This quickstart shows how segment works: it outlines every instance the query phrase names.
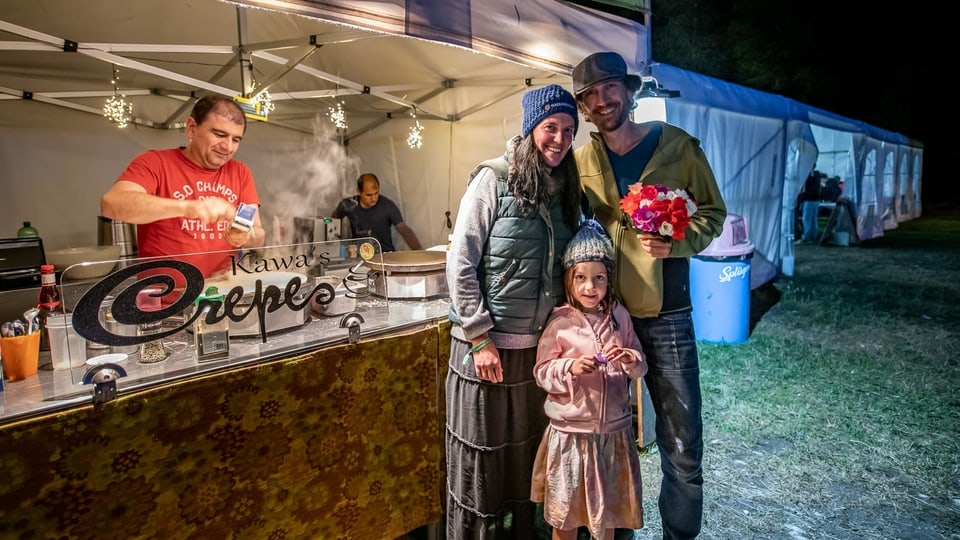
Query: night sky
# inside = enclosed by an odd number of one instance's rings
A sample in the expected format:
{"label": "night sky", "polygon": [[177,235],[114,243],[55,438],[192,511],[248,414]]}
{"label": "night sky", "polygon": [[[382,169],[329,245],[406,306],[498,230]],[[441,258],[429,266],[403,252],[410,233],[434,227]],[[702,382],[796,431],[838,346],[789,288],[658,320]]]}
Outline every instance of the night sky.
{"label": "night sky", "polygon": [[958,30],[946,28],[952,19],[943,9],[926,0],[899,3],[855,1],[801,3],[782,0],[734,0],[722,3],[693,0],[656,0],[652,2],[653,60],[764,91],[777,94],[919,140],[925,146],[922,200],[925,208],[944,204],[960,206],[960,182],[954,176],[950,160],[954,152],[947,149],[947,128],[955,125],[951,71],[956,69],[955,45],[950,36]]}

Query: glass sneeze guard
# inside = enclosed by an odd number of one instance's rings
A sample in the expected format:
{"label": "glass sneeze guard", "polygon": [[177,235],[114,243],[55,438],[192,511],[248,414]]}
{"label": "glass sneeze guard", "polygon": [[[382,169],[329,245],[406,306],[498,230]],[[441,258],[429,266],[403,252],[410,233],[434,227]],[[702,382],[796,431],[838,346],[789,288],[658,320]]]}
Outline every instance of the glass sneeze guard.
{"label": "glass sneeze guard", "polygon": [[[374,294],[374,282],[380,275],[366,263],[382,263],[382,249],[373,237],[324,242],[268,246],[251,250],[231,250],[158,257],[83,262],[63,269],[58,278],[64,305],[70,313],[69,338],[61,344],[71,367],[41,373],[42,401],[58,401],[91,396],[91,387],[83,382],[99,365],[118,366],[124,374],[116,383],[122,389],[179,379],[198,373],[226,369],[236,365],[282,357],[285,353],[348,341],[351,325],[359,324],[363,335],[396,326],[388,299]],[[193,329],[200,314],[207,323],[227,321],[230,354],[220,359],[198,361]],[[150,364],[140,361],[144,343],[160,340],[166,357]],[[218,288],[217,300],[200,298],[212,285]]]}

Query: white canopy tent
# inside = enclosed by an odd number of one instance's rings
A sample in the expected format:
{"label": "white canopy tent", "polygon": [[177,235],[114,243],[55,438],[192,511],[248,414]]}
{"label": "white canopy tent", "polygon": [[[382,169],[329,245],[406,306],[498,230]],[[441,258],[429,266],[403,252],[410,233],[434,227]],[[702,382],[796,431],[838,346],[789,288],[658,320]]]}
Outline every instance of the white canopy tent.
{"label": "white canopy tent", "polygon": [[[339,198],[354,193],[357,174],[368,171],[380,176],[382,193],[396,201],[425,246],[446,243],[469,172],[478,162],[503,152],[504,142],[521,128],[520,96],[528,88],[554,82],[570,87],[571,66],[598,49],[619,51],[638,74],[649,70],[647,26],[559,0],[419,0],[236,0],[126,0],[37,0],[0,6],[0,175],[8,194],[0,202],[0,231],[11,237],[24,219],[32,221],[49,249],[95,243],[99,199],[131,158],[145,149],[185,144],[181,128],[195,98],[208,91],[250,98],[266,88],[276,107],[265,122],[251,121],[237,158],[250,165],[257,181],[270,242],[289,241],[293,216],[329,215]],[[681,91],[681,98],[644,100],[642,111],[683,127],[702,140],[731,212],[746,216],[755,250],[753,284],[771,279],[778,272],[782,239],[792,228],[792,206],[801,181],[814,166],[845,179],[861,238],[875,237],[904,220],[920,215],[921,145],[900,136],[802,104],[665,65],[653,65],[652,72],[662,86]],[[101,115],[103,101],[117,93],[133,104],[134,123],[120,130]],[[417,120],[424,127],[422,148],[409,148],[406,139]],[[336,129],[328,113],[342,107],[348,127]],[[583,121],[575,147],[585,142],[591,125]],[[115,65],[119,73],[118,92],[111,83]]]}
{"label": "white canopy tent", "polygon": [[[553,82],[568,84],[570,67],[589,52],[611,46],[633,62],[642,61],[647,29],[633,22],[556,0],[489,0],[471,8],[470,2],[431,2],[373,1],[305,1],[129,0],[40,0],[0,6],[0,169],[9,193],[0,204],[0,228],[12,236],[23,220],[32,220],[49,248],[95,243],[99,198],[130,160],[143,149],[185,144],[181,128],[195,97],[207,92],[250,97],[265,87],[276,107],[265,122],[251,122],[237,157],[252,167],[263,201],[263,216],[275,242],[295,215],[329,215],[340,197],[353,194],[358,173],[371,170],[381,178],[383,194],[397,201],[424,245],[446,243],[448,214],[453,219],[471,167],[503,151],[504,140],[520,130],[520,97],[527,88]],[[133,124],[119,130],[101,115],[102,104],[115,93],[111,83],[114,65],[119,69],[119,90],[133,106]],[[424,126],[422,148],[410,149],[405,141],[416,120]],[[347,129],[336,129],[327,113],[338,106],[345,111]]]}

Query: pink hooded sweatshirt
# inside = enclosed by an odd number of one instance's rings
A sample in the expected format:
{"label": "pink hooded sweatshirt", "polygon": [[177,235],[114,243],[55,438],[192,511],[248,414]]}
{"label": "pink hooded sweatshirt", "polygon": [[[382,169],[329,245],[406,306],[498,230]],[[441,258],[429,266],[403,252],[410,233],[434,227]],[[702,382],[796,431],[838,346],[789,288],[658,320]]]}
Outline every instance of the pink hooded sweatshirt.
{"label": "pink hooded sweatshirt", "polygon": [[630,425],[632,416],[631,402],[628,392],[629,382],[643,376],[648,368],[628,312],[620,303],[614,303],[613,315],[618,322],[618,328],[614,330],[609,317],[601,322],[597,330],[601,342],[617,344],[633,353],[636,361],[626,365],[617,360],[601,365],[593,373],[577,376],[569,372],[573,360],[585,354],[592,356],[601,351],[594,331],[583,313],[567,304],[555,308],[540,339],[534,373],[537,384],[549,393],[543,407],[553,426],[560,431],[574,433],[607,433],[620,430]]}

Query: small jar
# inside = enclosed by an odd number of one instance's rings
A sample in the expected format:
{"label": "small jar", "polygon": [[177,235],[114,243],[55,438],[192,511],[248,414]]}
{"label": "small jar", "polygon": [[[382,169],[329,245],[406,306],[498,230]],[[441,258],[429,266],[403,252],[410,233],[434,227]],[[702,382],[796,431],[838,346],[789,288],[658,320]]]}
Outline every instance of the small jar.
{"label": "small jar", "polygon": [[198,362],[205,362],[229,357],[229,331],[228,318],[224,317],[219,321],[212,323],[205,322],[206,317],[212,308],[210,304],[205,302],[201,304],[203,300],[222,303],[223,299],[216,286],[209,286],[205,292],[195,300],[195,309],[201,310],[194,323],[193,331],[196,356]]}
{"label": "small jar", "polygon": [[[130,324],[121,324],[114,319],[112,311],[112,307],[115,297],[110,295],[103,300],[100,307],[99,316],[100,324],[105,330],[111,334],[119,336],[138,336],[138,326]],[[129,355],[137,352],[140,348],[138,345],[112,346],[103,345],[96,348],[108,348],[110,353],[117,353]],[[88,342],[88,348],[93,347],[93,342]]]}
{"label": "small jar", "polygon": [[[101,327],[109,331],[106,323],[108,314],[110,314],[110,311],[114,297],[112,296],[107,296],[101,303],[98,313],[98,320]],[[88,350],[97,354],[102,354],[98,351],[109,351],[110,347],[109,345],[97,342],[92,340],[88,340],[87,345]]]}
{"label": "small jar", "polygon": [[[139,362],[145,364],[150,364],[160,362],[166,359],[168,355],[162,337],[154,340],[141,344]],[[138,307],[141,311],[150,312],[157,311],[163,308],[159,296],[154,296],[156,291],[149,289],[138,292],[136,303]],[[141,323],[138,328],[139,335],[145,336],[162,332],[162,320]]]}

